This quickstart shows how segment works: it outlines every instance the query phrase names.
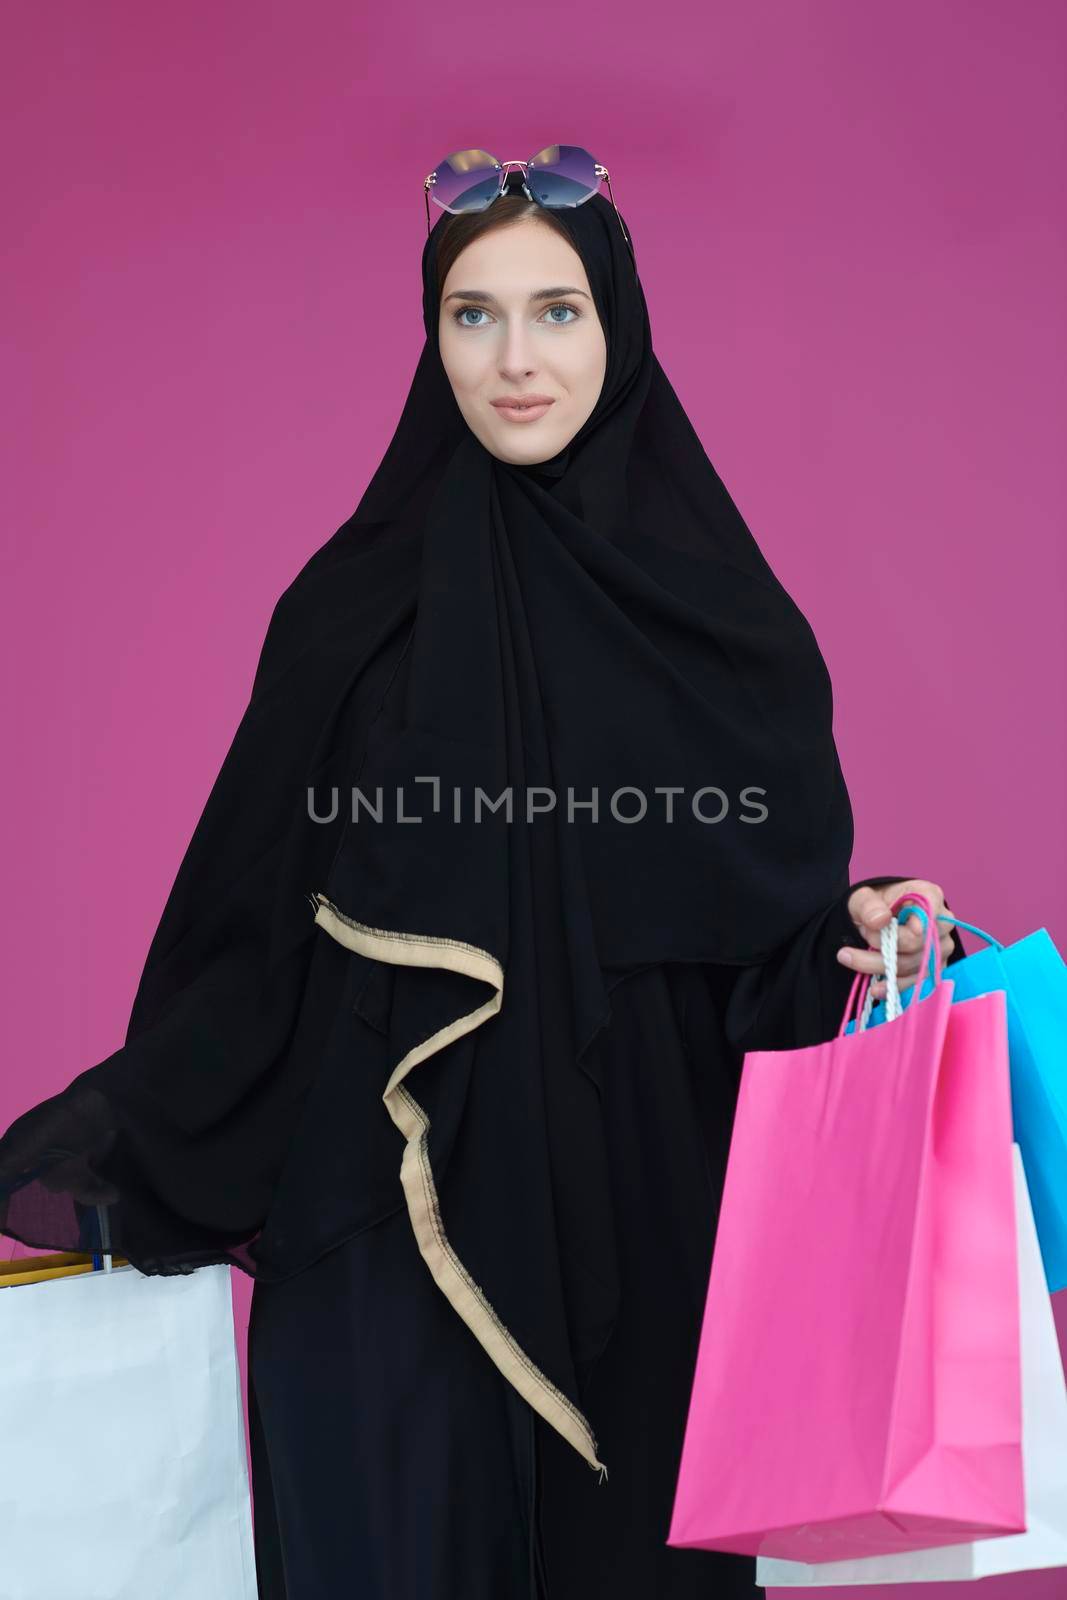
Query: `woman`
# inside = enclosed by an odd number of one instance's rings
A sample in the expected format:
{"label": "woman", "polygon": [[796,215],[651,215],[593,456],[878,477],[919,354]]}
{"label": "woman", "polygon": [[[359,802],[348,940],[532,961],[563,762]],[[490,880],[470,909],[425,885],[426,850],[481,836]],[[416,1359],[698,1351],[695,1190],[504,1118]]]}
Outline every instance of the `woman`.
{"label": "woman", "polygon": [[[36,1246],[81,1250],[108,1241],[145,1273],[230,1261],[254,1277],[248,1372],[259,1585],[266,1600],[326,1600],[354,1590],[372,1600],[750,1595],[752,1559],[665,1546],[743,1052],[827,1039],[837,1028],[854,970],[880,971],[879,937],[896,894],[919,889],[945,909],[936,883],[895,876],[848,882],[853,820],[832,734],[831,686],[813,633],[760,554],[656,360],[632,245],[619,213],[597,192],[572,210],[552,209],[508,184],[483,212],[444,218],[423,250],[425,344],[397,432],[355,513],[305,564],[275,607],[243,719],[190,844],[153,941],[123,1047],[14,1123],[0,1144],[7,1233]],[[903,983],[915,980],[919,930],[901,929]],[[955,929],[941,937],[949,960],[964,953]]]}

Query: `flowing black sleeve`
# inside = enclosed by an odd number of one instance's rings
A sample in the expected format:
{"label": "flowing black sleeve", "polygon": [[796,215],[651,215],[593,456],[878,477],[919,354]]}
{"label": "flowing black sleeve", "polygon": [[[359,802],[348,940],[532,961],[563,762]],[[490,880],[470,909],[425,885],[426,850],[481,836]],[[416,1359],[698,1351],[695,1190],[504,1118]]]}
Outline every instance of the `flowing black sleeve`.
{"label": "flowing black sleeve", "polygon": [[[246,712],[194,832],[145,960],[123,1045],[16,1119],[0,1141],[0,1229],[29,1246],[64,1251],[112,1250],[147,1272],[171,1272],[235,1258],[262,1223],[306,1081],[306,1056],[294,1049],[300,1005],[317,941],[304,885],[316,881],[315,872],[293,862],[293,843],[300,792],[305,751],[280,733],[257,793],[253,778],[269,736],[262,708]],[[300,856],[330,853],[333,830],[305,828]],[[248,776],[247,791],[234,780],[239,771]]]}
{"label": "flowing black sleeve", "polygon": [[251,1247],[269,1212],[290,1144],[339,1004],[350,963],[315,928],[311,892],[324,881],[346,820],[343,785],[403,648],[407,602],[401,572],[391,590],[384,562],[369,572],[365,587],[343,594],[319,551],[277,603],[263,643],[249,701],[184,854],[147,955],[122,1045],[59,1092],[24,1111],[0,1138],[0,1230],[30,1247],[59,1251],[112,1251],[147,1273],[175,1273],[225,1261],[256,1275]]}
{"label": "flowing black sleeve", "polygon": [[173,1272],[223,1260],[240,1264],[239,1251],[261,1227],[304,1087],[289,1048],[312,943],[305,937],[276,965],[268,962],[260,929],[233,928],[228,939],[221,920],[219,947],[173,998],[165,1014],[106,1058],[77,1076],[63,1091],[21,1114],[0,1141],[0,1228],[30,1246],[65,1251],[111,1250],[147,1272]]}
{"label": "flowing black sleeve", "polygon": [[[837,899],[802,926],[767,962],[740,970],[732,986],[726,1010],[724,1029],[739,1059],[747,1050],[799,1048],[832,1038],[838,1030],[855,973],[837,961],[836,952],[843,945],[869,949],[847,910],[850,897],[859,886],[879,887],[906,879],[906,874],[865,878],[852,883]],[[953,926],[951,963],[966,955],[958,928]]]}

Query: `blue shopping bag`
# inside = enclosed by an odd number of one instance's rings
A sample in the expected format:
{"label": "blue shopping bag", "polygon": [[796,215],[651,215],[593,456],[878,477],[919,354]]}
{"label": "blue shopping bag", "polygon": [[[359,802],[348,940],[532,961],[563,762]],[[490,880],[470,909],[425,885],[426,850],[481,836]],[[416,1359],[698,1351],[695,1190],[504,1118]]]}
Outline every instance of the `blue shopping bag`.
{"label": "blue shopping bag", "polygon": [[[954,984],[953,1002],[1001,988],[1006,996],[1014,1137],[1023,1156],[1049,1293],[1067,1288],[1067,965],[1044,926],[1008,946],[959,917],[939,917],[986,940],[988,946],[944,968],[944,977]],[[925,919],[926,913],[917,905],[904,905],[897,914],[898,923],[915,914]],[[885,1020],[886,1003],[870,1006],[869,1026]],[[920,987],[917,982],[899,994],[899,1004],[905,1008]],[[930,993],[934,980],[929,976],[922,982],[922,994]],[[854,1031],[854,1020],[845,1031]]]}

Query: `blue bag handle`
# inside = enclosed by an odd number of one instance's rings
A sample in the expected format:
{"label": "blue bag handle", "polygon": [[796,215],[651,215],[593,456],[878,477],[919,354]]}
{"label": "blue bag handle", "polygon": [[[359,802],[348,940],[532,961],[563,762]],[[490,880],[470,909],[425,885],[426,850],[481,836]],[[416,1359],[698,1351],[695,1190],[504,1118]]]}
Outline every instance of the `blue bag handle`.
{"label": "blue bag handle", "polygon": [[[999,951],[1006,947],[992,935],[960,918],[944,914],[938,914],[937,920],[950,922],[975,934]],[[896,920],[901,923],[905,922],[909,916],[916,915],[920,917],[925,932],[927,914],[921,906],[906,903],[897,913]],[[935,960],[932,945],[931,947],[928,970],[922,977],[921,982],[917,981],[915,987],[920,988],[935,977]]]}
{"label": "blue bag handle", "polygon": [[[938,915],[937,920],[953,923],[970,931],[998,950],[1002,950],[1006,947],[991,934],[964,920],[946,913]],[[933,986],[936,979],[936,955],[931,941],[928,970],[921,978],[917,978],[912,990],[913,997],[917,992],[919,999],[928,986]],[[924,908],[916,904],[906,902],[896,913],[895,921],[902,924],[913,914],[921,918],[925,937],[927,914]],[[854,1024],[857,1028],[866,1027],[871,1013],[874,1008],[873,995],[869,986],[860,1019]],[[883,931],[882,944],[883,958],[888,962],[891,948],[886,946],[889,925]],[[890,998],[888,991],[881,1003],[888,1020]]]}
{"label": "blue bag handle", "polygon": [[[951,922],[975,934],[997,949],[1005,949],[1004,945],[992,935],[963,919],[946,914],[939,914],[937,920]],[[924,931],[926,923],[926,911],[917,905],[904,905],[897,914],[897,921],[902,923],[911,915],[916,915],[922,918]]]}
{"label": "blue bag handle", "polygon": [[[1003,950],[1005,946],[992,935],[974,925],[955,917],[939,914],[938,920],[950,921],[963,928],[975,934],[997,949]],[[925,917],[925,913],[921,912],[920,908],[914,906],[913,910],[918,911]]]}

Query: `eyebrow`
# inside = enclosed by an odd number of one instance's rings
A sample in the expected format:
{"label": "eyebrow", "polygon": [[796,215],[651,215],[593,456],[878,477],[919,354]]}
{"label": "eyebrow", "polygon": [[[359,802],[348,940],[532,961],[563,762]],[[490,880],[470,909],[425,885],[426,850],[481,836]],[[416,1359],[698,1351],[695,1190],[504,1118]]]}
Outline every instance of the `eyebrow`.
{"label": "eyebrow", "polygon": [[[529,299],[533,302],[545,301],[566,295],[580,295],[585,298],[591,298],[586,292],[574,286],[556,286],[531,292]],[[494,306],[500,302],[491,293],[477,289],[469,290],[453,291],[444,297],[445,301],[457,298]]]}

